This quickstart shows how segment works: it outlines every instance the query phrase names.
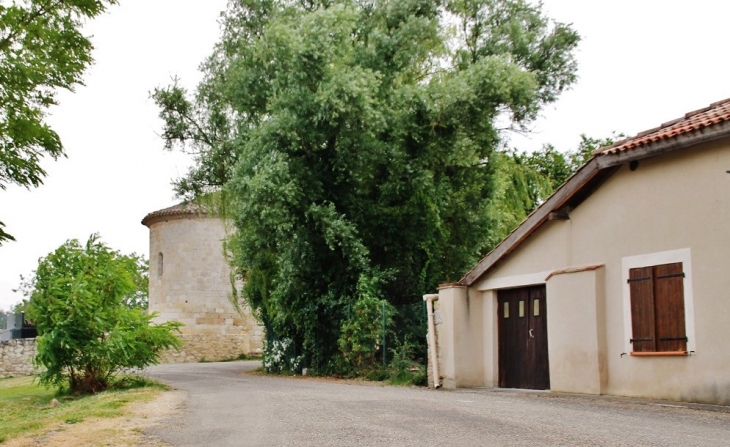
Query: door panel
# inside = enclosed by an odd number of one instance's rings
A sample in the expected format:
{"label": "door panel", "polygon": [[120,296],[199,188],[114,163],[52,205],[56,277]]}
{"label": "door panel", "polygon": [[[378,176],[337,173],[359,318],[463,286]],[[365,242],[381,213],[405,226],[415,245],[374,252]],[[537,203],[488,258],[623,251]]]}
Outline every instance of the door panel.
{"label": "door panel", "polygon": [[550,389],[547,335],[547,311],[545,295],[545,286],[530,288],[530,306],[529,325],[530,329],[528,343],[528,353],[530,377],[529,389]]}
{"label": "door panel", "polygon": [[498,295],[498,328],[499,386],[504,388],[549,389],[549,368],[547,346],[547,324],[546,319],[547,309],[545,297],[545,286],[535,286],[515,289],[499,290]]}
{"label": "door panel", "polygon": [[505,388],[517,388],[524,382],[521,365],[524,361],[523,355],[527,342],[528,329],[527,320],[524,315],[520,316],[519,301],[527,301],[528,295],[524,289],[512,289],[499,292],[498,300],[500,312],[499,317],[499,386]]}

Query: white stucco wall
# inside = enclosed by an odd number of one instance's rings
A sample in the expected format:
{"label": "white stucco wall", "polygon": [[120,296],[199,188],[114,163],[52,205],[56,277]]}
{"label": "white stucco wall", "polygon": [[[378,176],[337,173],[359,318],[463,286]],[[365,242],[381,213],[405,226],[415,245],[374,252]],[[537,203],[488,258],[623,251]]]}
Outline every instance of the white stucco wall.
{"label": "white stucco wall", "polygon": [[605,317],[605,312],[603,292],[605,288],[604,277],[604,268],[600,268],[551,276],[547,281],[546,290],[548,305],[547,317],[548,325],[548,352],[550,367],[551,391],[593,394],[603,394],[607,382],[605,332],[598,329]]}
{"label": "white stucco wall", "polygon": [[438,344],[440,348],[440,359],[442,367],[439,374],[443,377],[442,383],[444,388],[449,389],[460,387],[475,387],[483,385],[484,377],[483,363],[482,358],[484,351],[483,345],[484,341],[482,320],[483,308],[483,300],[478,296],[469,296],[465,287],[456,286],[442,287],[439,293],[438,307],[440,314],[438,332]]}

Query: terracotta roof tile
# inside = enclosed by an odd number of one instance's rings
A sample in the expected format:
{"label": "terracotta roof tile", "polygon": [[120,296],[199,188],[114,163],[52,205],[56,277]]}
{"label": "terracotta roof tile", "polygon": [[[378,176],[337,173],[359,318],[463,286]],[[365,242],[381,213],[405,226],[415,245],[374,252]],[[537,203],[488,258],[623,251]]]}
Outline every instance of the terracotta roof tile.
{"label": "terracotta roof tile", "polygon": [[664,123],[659,127],[642,132],[633,137],[619,141],[611,146],[597,149],[593,154],[597,156],[622,152],[641,147],[656,142],[673,138],[685,134],[697,131],[723,122],[730,121],[730,98],[725,100],[716,102],[707,107],[687,113],[683,117]]}
{"label": "terracotta roof tile", "polygon": [[211,210],[207,206],[191,203],[182,203],[156,211],[150,213],[145,216],[141,223],[146,226],[161,220],[167,220],[171,218],[180,218],[186,216],[206,216],[212,214]]}
{"label": "terracotta roof tile", "polygon": [[[658,142],[673,144],[672,138],[684,135],[682,145],[675,145],[673,150],[694,146],[714,130],[718,131],[714,138],[726,137],[730,136],[730,130],[725,129],[730,121],[730,99],[712,103],[709,107],[688,113],[682,117],[665,123],[659,127],[642,132],[635,136],[618,142],[611,146],[597,149],[592,157],[582,166],[561,186],[537,208],[518,226],[460,280],[460,284],[471,286],[495,265],[512,252],[548,220],[551,212],[557,211],[566,206],[576,207],[591,194],[624,163],[632,154],[625,152]],[[667,148],[660,145],[647,147],[645,157],[657,155],[664,152]],[[719,126],[706,133],[702,131],[712,126]],[[582,267],[587,269],[599,268],[599,265]],[[551,274],[565,273],[565,271],[556,271]]]}

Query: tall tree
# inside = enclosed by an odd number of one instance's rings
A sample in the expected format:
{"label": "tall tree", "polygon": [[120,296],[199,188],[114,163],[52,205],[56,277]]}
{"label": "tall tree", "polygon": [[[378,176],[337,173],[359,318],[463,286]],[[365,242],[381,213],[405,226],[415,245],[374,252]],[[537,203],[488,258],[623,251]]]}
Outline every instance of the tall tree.
{"label": "tall tree", "polygon": [[[91,52],[93,48],[90,40],[80,32],[84,21],[99,15],[118,0],[12,0],[0,2],[0,189],[6,189],[8,184],[16,184],[27,188],[40,186],[46,173],[39,164],[44,155],[56,159],[64,155],[64,150],[59,137],[44,120],[49,107],[56,104],[56,94],[59,89],[73,90],[74,86],[81,84],[84,71],[92,62]],[[0,221],[0,244],[14,238],[3,230],[4,225]]]}
{"label": "tall tree", "polygon": [[569,26],[549,20],[537,6],[522,0],[233,0],[223,18],[223,36],[203,68],[206,76],[192,99],[178,85],[156,90],[153,96],[161,108],[166,146],[194,151],[198,161],[187,176],[177,182],[177,192],[186,198],[221,189],[237,231],[230,244],[237,267],[246,280],[245,296],[272,333],[292,339],[308,366],[325,369],[337,352],[340,333],[348,306],[361,300],[386,299],[395,305],[416,302],[441,281],[457,279],[488,247],[493,228],[486,211],[495,191],[492,158],[501,143],[503,121],[520,130],[575,80],[574,50],[580,38]]}
{"label": "tall tree", "polygon": [[622,133],[613,132],[609,138],[594,138],[582,135],[578,146],[575,150],[560,151],[550,144],[543,146],[540,150],[530,153],[520,152],[515,149],[498,152],[493,158],[495,165],[495,191],[489,206],[489,214],[493,222],[490,245],[496,244],[520,223],[572,175],[579,168],[592,157],[594,150],[610,145],[626,136]]}

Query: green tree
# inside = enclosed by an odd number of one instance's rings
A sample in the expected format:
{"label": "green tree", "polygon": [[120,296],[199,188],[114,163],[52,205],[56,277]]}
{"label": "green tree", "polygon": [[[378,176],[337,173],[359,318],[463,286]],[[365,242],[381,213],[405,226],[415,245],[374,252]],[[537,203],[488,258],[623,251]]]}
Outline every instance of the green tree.
{"label": "green tree", "polygon": [[504,121],[511,128],[522,129],[575,80],[574,50],[580,37],[568,26],[548,19],[539,7],[522,0],[235,0],[223,17],[223,35],[212,56],[203,64],[205,77],[192,98],[177,83],[152,93],[160,107],[166,146],[194,152],[197,163],[176,185],[177,192],[187,199],[220,189],[237,230],[230,243],[235,266],[246,281],[244,295],[270,331],[292,340],[308,366],[324,370],[340,352],[338,347],[353,345],[340,339],[342,329],[348,329],[345,309],[363,299],[386,299],[393,305],[419,302],[421,295],[443,281],[457,278],[487,250],[495,232],[487,208],[495,193],[494,157],[500,147]]}
{"label": "green tree", "polygon": [[11,312],[16,313],[27,312],[28,304],[29,304],[27,299],[22,300],[11,307]]}
{"label": "green tree", "polygon": [[157,314],[148,314],[139,305],[139,296],[144,293],[139,277],[144,274],[144,265],[137,256],[120,254],[100,242],[97,235],[92,235],[84,246],[76,240],[70,240],[41,260],[32,278],[32,289],[29,297],[28,316],[38,330],[38,352],[35,362],[42,367],[40,383],[61,387],[67,384],[74,393],[95,393],[107,388],[115,374],[122,368],[140,368],[156,362],[162,349],[179,347],[179,339],[172,333],[179,328],[180,323],[172,322],[156,325],[150,323]]}
{"label": "green tree", "polygon": [[[0,189],[5,189],[8,184],[16,184],[27,188],[40,186],[46,173],[39,164],[45,155],[55,159],[65,154],[59,136],[44,122],[48,108],[56,104],[56,93],[58,89],[73,90],[74,86],[82,83],[82,74],[92,62],[91,52],[93,47],[89,39],[79,31],[85,20],[99,15],[118,0],[13,0],[0,3]],[[3,230],[4,225],[0,221],[0,244],[14,238]]]}
{"label": "green tree", "polygon": [[560,186],[580,167],[593,156],[593,152],[599,148],[611,145],[626,136],[620,133],[613,132],[611,136],[606,138],[591,138],[582,133],[578,147],[574,150],[570,150],[562,152],[557,150],[554,146],[549,144],[544,146],[540,150],[527,154],[514,151],[511,154],[516,163],[523,165],[534,171],[542,177],[548,180],[551,192]]}
{"label": "green tree", "polygon": [[571,176],[579,168],[593,156],[593,151],[599,148],[612,145],[616,141],[625,138],[625,134],[613,132],[609,138],[594,138],[582,135],[578,146],[575,150],[560,151],[550,144],[543,146],[540,150],[530,153],[519,152],[515,150],[504,151],[496,155],[496,175],[497,191],[490,207],[490,214],[495,220],[495,224],[499,231],[495,232],[493,243],[497,243],[513,229]]}

